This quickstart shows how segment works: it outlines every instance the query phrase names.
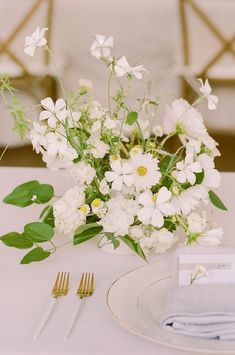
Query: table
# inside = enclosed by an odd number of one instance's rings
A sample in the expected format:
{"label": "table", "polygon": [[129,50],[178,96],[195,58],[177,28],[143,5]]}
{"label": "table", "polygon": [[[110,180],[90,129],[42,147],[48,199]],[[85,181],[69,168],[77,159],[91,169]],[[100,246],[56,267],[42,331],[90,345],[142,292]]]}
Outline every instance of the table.
{"label": "table", "polygon": [[[128,271],[145,264],[142,260],[134,255],[113,255],[99,250],[96,246],[96,241],[91,241],[82,245],[74,247],[69,245],[57,251],[55,255],[40,263],[25,265],[18,264],[25,252],[12,248],[8,248],[1,244],[0,245],[0,355],[32,354],[57,355],[61,354],[70,355],[141,355],[145,354],[152,355],[160,354],[169,355],[186,355],[187,352],[172,349],[154,344],[132,334],[120,327],[110,316],[105,301],[107,289],[114,280]],[[43,168],[0,168],[0,200],[15,187],[19,184],[36,178],[41,182],[53,183],[57,192],[61,193],[72,184],[70,180],[57,172],[49,171]],[[214,215],[217,222],[225,228],[224,244],[235,245],[235,238],[233,234],[235,227],[235,173],[223,173],[223,182],[218,192],[229,209],[228,213],[216,209]],[[32,334],[49,300],[51,287],[58,271],[71,271],[71,285],[69,295],[60,299],[54,312],[39,340],[33,342]],[[66,323],[75,301],[75,291],[82,271],[94,271],[96,278],[94,295],[86,301],[69,341],[63,342],[62,337]],[[0,213],[1,219],[0,236],[12,230],[21,231],[24,224],[35,220],[42,207],[36,206],[22,208],[6,205],[0,202]],[[168,254],[153,257],[150,262],[167,258]]]}

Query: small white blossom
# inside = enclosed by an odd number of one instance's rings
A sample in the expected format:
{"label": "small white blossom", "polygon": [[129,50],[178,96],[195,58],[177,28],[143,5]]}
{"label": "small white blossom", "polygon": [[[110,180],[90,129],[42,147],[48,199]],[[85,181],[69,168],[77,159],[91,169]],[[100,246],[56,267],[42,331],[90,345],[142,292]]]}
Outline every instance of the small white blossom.
{"label": "small white blossom", "polygon": [[107,206],[105,204],[101,199],[97,198],[95,199],[91,202],[91,204],[92,212],[98,216],[99,218],[103,218],[105,215],[107,211]]}
{"label": "small white blossom", "polygon": [[194,281],[195,282],[198,279],[209,275],[205,267],[206,266],[201,265],[197,265],[194,270],[191,274],[190,282],[192,285]]}
{"label": "small white blossom", "polygon": [[64,122],[67,116],[66,104],[64,100],[60,98],[60,100],[59,98],[54,105],[53,101],[49,96],[41,101],[41,103],[42,107],[46,110],[41,111],[39,118],[39,120],[47,120],[48,125],[52,128],[56,127],[58,123],[58,121],[60,121]]}
{"label": "small white blossom", "polygon": [[117,61],[114,67],[114,71],[115,71],[117,77],[121,77],[127,74],[132,75],[134,75],[137,79],[141,79],[142,78],[142,74],[143,72],[147,72],[145,68],[141,65],[133,67],[130,66],[125,56],[124,56],[117,60]]}
{"label": "small white blossom", "polygon": [[219,171],[215,169],[215,165],[213,159],[209,156],[206,154],[204,153],[198,156],[198,162],[199,160],[201,166],[203,169],[204,173],[204,177],[202,183],[202,185],[206,187],[207,188],[218,188],[220,185],[222,177]]}
{"label": "small white blossom", "polygon": [[178,239],[173,233],[169,231],[165,228],[160,229],[159,231],[155,230],[153,231],[150,236],[144,236],[144,237],[140,239],[140,244],[144,251],[144,252],[148,254],[153,253],[161,253],[165,252],[171,248],[178,240]]}
{"label": "small white blossom", "polygon": [[33,127],[30,131],[29,137],[32,143],[33,147],[37,153],[42,152],[44,152],[43,151],[42,147],[46,148],[47,146],[47,140],[45,136],[46,130],[47,130],[47,126],[43,125],[40,125],[38,122],[34,121],[33,123]]}
{"label": "small white blossom", "polygon": [[41,31],[39,27],[37,27],[35,31],[29,36],[26,36],[25,40],[24,51],[27,54],[31,56],[34,56],[36,48],[39,47],[45,46],[47,43],[47,41],[45,37],[44,38],[45,32],[49,29],[47,28],[42,28]]}
{"label": "small white blossom", "polygon": [[213,95],[211,94],[212,90],[210,85],[208,79],[205,80],[204,85],[202,79],[198,79],[201,85],[200,91],[203,95],[203,96],[207,98],[208,102],[208,106],[209,110],[215,110],[219,101],[218,97],[215,95]]}
{"label": "small white blossom", "polygon": [[194,185],[196,181],[196,177],[195,173],[203,172],[199,161],[194,162],[194,158],[193,154],[187,154],[184,161],[181,161],[176,164],[176,167],[178,171],[177,173],[177,177],[176,178],[178,182],[183,183],[187,182],[187,181],[192,185]]}
{"label": "small white blossom", "polygon": [[118,159],[119,160],[115,160],[110,164],[112,171],[109,171],[105,172],[105,177],[108,182],[112,182],[112,189],[119,191],[121,191],[124,183],[127,186],[131,186],[133,183],[133,178],[131,174],[132,172],[132,167],[128,162],[124,161],[122,161]]}
{"label": "small white blossom", "polygon": [[154,226],[159,228],[163,226],[164,222],[164,216],[169,216],[175,214],[175,209],[173,205],[169,202],[171,198],[172,194],[167,188],[162,186],[157,194],[153,195],[151,191],[148,191],[141,194],[138,199],[139,204],[142,206],[137,213],[139,220],[144,224],[150,224]]}
{"label": "small white blossom", "polygon": [[114,47],[113,46],[113,37],[110,37],[106,38],[106,37],[102,35],[96,34],[95,39],[90,48],[91,55],[92,55],[98,59],[103,58],[101,57],[108,58],[110,55],[110,48]]}
{"label": "small white blossom", "polygon": [[93,85],[91,81],[86,79],[80,79],[79,82],[80,93],[82,91],[83,94],[85,94],[89,92],[91,90],[92,90]]}
{"label": "small white blossom", "polygon": [[103,195],[107,195],[108,194],[110,189],[105,178],[101,180],[99,186],[99,190]]}
{"label": "small white blossom", "polygon": [[91,147],[89,150],[89,151],[95,159],[96,158],[102,158],[108,153],[109,147],[108,145],[101,140],[100,135],[99,133],[92,133],[89,139],[89,144],[90,142]]}

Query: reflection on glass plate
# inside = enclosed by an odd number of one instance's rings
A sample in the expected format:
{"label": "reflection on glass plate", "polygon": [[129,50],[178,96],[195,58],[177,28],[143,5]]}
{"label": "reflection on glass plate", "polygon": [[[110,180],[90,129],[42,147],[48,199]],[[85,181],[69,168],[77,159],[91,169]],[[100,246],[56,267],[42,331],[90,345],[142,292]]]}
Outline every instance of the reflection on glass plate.
{"label": "reflection on glass plate", "polygon": [[194,339],[196,338],[174,334],[161,328],[159,324],[170,277],[170,262],[158,262],[135,270],[128,273],[115,281],[108,290],[107,297],[107,304],[110,312],[114,319],[123,327],[135,334],[139,336],[157,343],[175,348],[200,352],[225,355],[226,354],[235,354],[235,342],[216,340]]}

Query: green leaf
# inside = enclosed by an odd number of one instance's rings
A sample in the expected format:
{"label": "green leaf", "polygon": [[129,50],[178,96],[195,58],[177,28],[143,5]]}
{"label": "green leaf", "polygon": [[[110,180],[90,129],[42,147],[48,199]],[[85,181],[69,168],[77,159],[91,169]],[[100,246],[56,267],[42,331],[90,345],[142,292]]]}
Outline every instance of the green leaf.
{"label": "green leaf", "polygon": [[32,190],[30,190],[34,193],[32,194],[37,196],[37,198],[34,202],[39,204],[44,203],[45,203],[51,200],[51,199],[54,195],[54,190],[52,186],[48,184],[39,184],[37,187]]}
{"label": "green leaf", "polygon": [[172,169],[180,159],[179,157],[175,156],[171,156],[167,155],[159,162],[159,166],[161,173],[166,173]]}
{"label": "green leaf", "polygon": [[40,247],[37,247],[29,252],[29,253],[24,256],[20,263],[23,264],[28,264],[32,262],[36,262],[41,261],[45,259],[50,256],[51,253],[47,251],[46,251]]}
{"label": "green leaf", "polygon": [[76,229],[74,237],[73,244],[74,245],[80,244],[94,237],[102,231],[103,227],[99,225],[96,223],[88,223],[90,224],[85,224],[80,226]]}
{"label": "green leaf", "polygon": [[20,249],[25,249],[30,248],[34,245],[33,244],[30,240],[25,234],[20,234],[16,232],[11,232],[7,234],[2,236],[0,239],[4,244],[10,247],[14,247]]}
{"label": "green leaf", "polygon": [[120,242],[117,237],[114,236],[113,233],[105,233],[105,235],[110,242],[111,240],[112,245],[113,243],[114,250],[118,248],[120,244]]}
{"label": "green leaf", "polygon": [[165,228],[170,231],[172,231],[176,230],[176,226],[175,225],[172,221],[166,220],[164,222],[164,228]]}
{"label": "green leaf", "polygon": [[40,184],[37,180],[33,180],[25,183],[18,186],[9,194],[3,200],[5,203],[15,205],[21,207],[25,207],[30,205],[34,203],[38,203],[39,204],[47,202],[54,196],[54,191],[52,186],[50,185],[44,184]]}
{"label": "green leaf", "polygon": [[196,180],[195,184],[201,184],[203,182],[205,173],[204,174],[204,170],[202,170],[202,172],[196,174]]}
{"label": "green leaf", "polygon": [[25,234],[31,238],[32,238],[33,241],[37,243],[43,242],[50,241],[54,234],[54,229],[49,225],[45,223],[41,222],[35,222],[25,225],[24,230]]}
{"label": "green leaf", "polygon": [[220,209],[228,211],[226,207],[220,199],[216,194],[216,193],[210,190],[208,193],[209,195],[210,200],[214,206]]}
{"label": "green leaf", "polygon": [[135,124],[138,118],[138,113],[134,111],[130,111],[127,116],[126,119],[126,123],[130,125],[131,125]]}
{"label": "green leaf", "polygon": [[146,257],[139,243],[132,239],[130,236],[126,235],[120,238],[123,242],[129,246],[133,251],[146,261],[147,261]]}
{"label": "green leaf", "polygon": [[49,205],[45,207],[41,213],[39,218],[41,222],[43,222],[49,225],[54,228],[55,226],[54,220],[55,220],[53,212],[53,207]]}

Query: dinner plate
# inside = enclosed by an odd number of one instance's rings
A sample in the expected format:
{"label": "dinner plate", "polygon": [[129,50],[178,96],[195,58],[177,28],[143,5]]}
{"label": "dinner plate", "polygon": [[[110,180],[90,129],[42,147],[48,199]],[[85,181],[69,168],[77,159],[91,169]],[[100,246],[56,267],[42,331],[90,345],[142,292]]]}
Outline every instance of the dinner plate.
{"label": "dinner plate", "polygon": [[113,318],[124,328],[139,336],[149,340],[166,346],[184,350],[216,354],[235,354],[235,342],[233,341],[198,339],[188,336],[179,335],[163,329],[160,325],[160,321],[162,313],[164,302],[170,279],[170,261],[165,261],[152,264],[134,270],[124,275],[115,281],[110,287],[107,294],[107,302],[108,308]]}

